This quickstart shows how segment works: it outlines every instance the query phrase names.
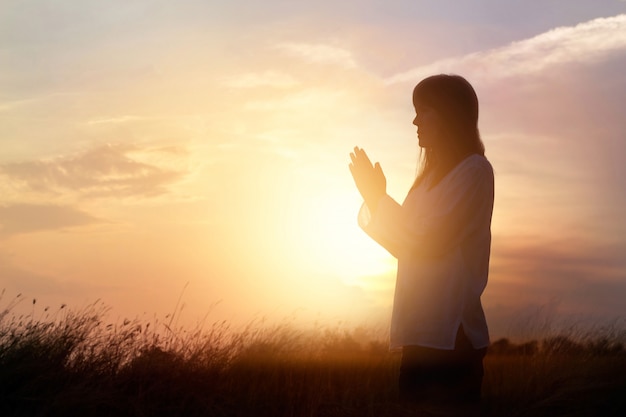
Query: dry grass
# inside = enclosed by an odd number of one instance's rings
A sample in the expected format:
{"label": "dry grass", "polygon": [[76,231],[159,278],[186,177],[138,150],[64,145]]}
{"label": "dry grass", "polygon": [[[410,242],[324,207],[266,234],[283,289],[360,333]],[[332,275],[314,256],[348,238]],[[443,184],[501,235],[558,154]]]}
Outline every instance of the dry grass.
{"label": "dry grass", "polygon": [[[0,311],[0,415],[5,416],[380,416],[410,416],[455,415],[456,411],[406,407],[396,402],[396,383],[399,357],[386,351],[384,343],[372,336],[372,343],[361,343],[363,329],[352,331],[321,329],[306,334],[287,325],[271,327],[252,325],[236,333],[224,322],[194,329],[172,329],[172,320],[147,323],[126,320],[116,324],[106,324],[107,309],[99,302],[77,313],[62,307],[53,312],[48,310],[35,320],[35,312],[25,316],[12,316],[13,301]],[[499,341],[485,359],[484,408],[481,415],[498,416],[555,416],[620,415],[625,406],[623,395],[626,390],[626,356],[622,348],[622,334],[615,329],[607,334],[544,340],[529,349]]]}

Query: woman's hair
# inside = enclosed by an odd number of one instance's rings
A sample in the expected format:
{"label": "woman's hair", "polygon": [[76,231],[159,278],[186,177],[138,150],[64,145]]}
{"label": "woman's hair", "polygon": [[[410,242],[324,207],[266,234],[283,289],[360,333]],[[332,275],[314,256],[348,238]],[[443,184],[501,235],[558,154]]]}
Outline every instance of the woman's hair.
{"label": "woman's hair", "polygon": [[413,91],[413,105],[419,102],[436,110],[443,122],[444,133],[440,139],[443,145],[436,148],[422,148],[420,157],[421,161],[419,173],[412,187],[418,186],[426,176],[433,175],[430,184],[430,188],[434,186],[455,166],[465,157],[474,153],[484,156],[485,148],[481,140],[477,124],[479,111],[478,98],[471,84],[464,78],[458,75],[439,74],[426,78],[416,85]]}

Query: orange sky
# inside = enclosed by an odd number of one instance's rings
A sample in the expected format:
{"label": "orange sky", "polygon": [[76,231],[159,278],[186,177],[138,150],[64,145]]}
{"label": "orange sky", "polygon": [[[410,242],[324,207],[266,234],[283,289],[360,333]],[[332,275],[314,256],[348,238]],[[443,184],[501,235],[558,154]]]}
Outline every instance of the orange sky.
{"label": "orange sky", "polygon": [[481,104],[480,130],[496,174],[497,194],[493,225],[494,240],[490,283],[483,298],[490,326],[499,334],[515,332],[516,318],[536,314],[600,318],[624,317],[626,289],[625,154],[623,108],[626,95],[626,15],[619,13],[624,3],[606,1],[594,12],[581,9],[550,21],[530,11],[527,25],[508,25],[504,7],[465,17],[434,8],[418,15],[407,2],[398,2],[378,16],[375,2],[355,15],[323,3],[315,10],[277,9],[271,1],[256,20],[252,11],[238,15],[227,6],[203,6],[192,1],[158,9],[143,1],[113,7],[91,2],[68,1],[56,9],[28,2],[10,7],[2,18],[0,96],[0,280],[6,292],[0,308],[19,292],[43,305],[83,306],[99,298],[112,308],[113,317],[162,316],[172,311],[181,292],[185,306],[181,320],[192,323],[209,312],[211,319],[245,323],[256,318],[321,320],[327,323],[386,324],[394,285],[394,260],[360,231],[355,222],[360,199],[347,169],[351,147],[361,146],[384,167],[391,195],[401,201],[413,178],[418,153],[410,97],[415,82],[435,72],[461,73],[475,85]]}

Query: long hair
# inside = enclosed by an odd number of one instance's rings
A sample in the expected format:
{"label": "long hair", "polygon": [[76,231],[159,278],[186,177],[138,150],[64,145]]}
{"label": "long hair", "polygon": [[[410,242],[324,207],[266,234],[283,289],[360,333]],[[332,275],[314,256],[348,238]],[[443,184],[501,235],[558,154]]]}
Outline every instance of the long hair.
{"label": "long hair", "polygon": [[478,118],[479,110],[478,99],[474,89],[466,79],[458,75],[439,74],[426,78],[416,85],[413,91],[413,106],[418,101],[436,110],[444,122],[444,133],[440,139],[442,144],[436,148],[422,148],[420,152],[420,166],[417,177],[412,188],[417,187],[426,177],[430,176],[430,189],[434,186],[463,159],[470,154],[484,155],[485,149],[478,130]]}

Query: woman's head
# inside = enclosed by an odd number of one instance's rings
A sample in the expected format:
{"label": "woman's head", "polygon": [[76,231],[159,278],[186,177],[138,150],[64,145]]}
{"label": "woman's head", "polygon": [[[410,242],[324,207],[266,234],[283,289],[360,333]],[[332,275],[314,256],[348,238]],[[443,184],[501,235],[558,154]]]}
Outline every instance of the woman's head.
{"label": "woman's head", "polygon": [[461,76],[441,74],[428,77],[421,81],[414,89],[412,98],[416,113],[413,123],[418,127],[419,144],[423,151],[420,173],[414,183],[415,187],[428,175],[433,174],[431,186],[436,185],[447,172],[465,157],[473,153],[484,155],[485,150],[479,134],[478,125],[479,106],[477,96],[471,84]]}
{"label": "woman's head", "polygon": [[484,154],[484,148],[480,139],[477,126],[479,109],[478,101],[475,91],[468,81],[457,75],[440,74],[429,77],[421,81],[413,90],[413,102],[416,112],[416,117],[413,123],[417,126],[420,132],[420,146],[427,148],[437,148],[438,152],[449,153],[461,156],[470,153],[477,153]]}

